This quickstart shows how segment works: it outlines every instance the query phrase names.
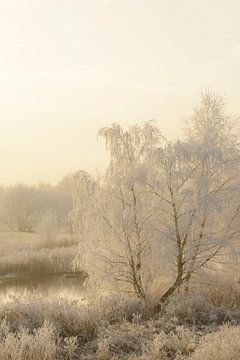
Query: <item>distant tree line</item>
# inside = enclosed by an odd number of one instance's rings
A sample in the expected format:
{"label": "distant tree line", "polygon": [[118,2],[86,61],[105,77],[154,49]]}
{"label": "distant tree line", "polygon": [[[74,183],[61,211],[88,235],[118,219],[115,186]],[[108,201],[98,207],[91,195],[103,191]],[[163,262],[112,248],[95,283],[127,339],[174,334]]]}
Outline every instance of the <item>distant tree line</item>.
{"label": "distant tree line", "polygon": [[6,187],[2,187],[0,190],[0,224],[1,228],[9,231],[30,232],[41,231],[44,227],[47,232],[53,226],[65,229],[69,231],[70,225],[68,216],[69,212],[72,208],[72,201],[73,179],[73,175],[68,175],[57,185],[53,186],[49,184],[42,183],[37,186],[29,186],[22,184]]}

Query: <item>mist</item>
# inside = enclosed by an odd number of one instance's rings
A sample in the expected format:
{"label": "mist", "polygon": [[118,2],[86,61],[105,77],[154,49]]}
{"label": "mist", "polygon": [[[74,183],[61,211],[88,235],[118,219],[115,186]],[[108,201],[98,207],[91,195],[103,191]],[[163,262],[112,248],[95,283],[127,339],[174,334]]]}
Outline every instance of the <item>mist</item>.
{"label": "mist", "polygon": [[13,0],[0,4],[0,151],[0,360],[7,360],[217,360],[238,360],[240,352],[240,133],[239,80],[240,72],[239,17],[240,5],[238,1],[162,1],[130,0],[48,1]]}

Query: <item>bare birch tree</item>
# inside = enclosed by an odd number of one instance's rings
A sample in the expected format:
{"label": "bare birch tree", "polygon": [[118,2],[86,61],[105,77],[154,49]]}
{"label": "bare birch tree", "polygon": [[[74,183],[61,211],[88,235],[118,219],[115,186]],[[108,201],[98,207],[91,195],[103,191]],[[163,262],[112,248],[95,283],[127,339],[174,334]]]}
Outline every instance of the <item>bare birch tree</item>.
{"label": "bare birch tree", "polygon": [[[161,301],[165,300],[184,284],[187,290],[191,279],[200,269],[220,260],[229,242],[239,232],[234,223],[239,214],[240,205],[233,200],[239,187],[237,183],[237,170],[239,166],[239,155],[237,145],[232,142],[227,153],[226,149],[229,144],[226,134],[227,128],[224,124],[226,117],[224,111],[223,100],[216,95],[207,93],[203,97],[201,105],[195,112],[193,118],[195,122],[191,130],[195,130],[195,136],[201,125],[203,137],[189,137],[187,142],[168,143],[165,147],[157,149],[152,159],[153,178],[149,180],[148,185],[149,191],[156,200],[156,217],[159,221],[156,230],[161,238],[172,243],[173,255],[175,270],[175,278],[172,284],[162,296]],[[214,137],[212,132],[215,128],[216,133]]]}
{"label": "bare birch tree", "polygon": [[99,131],[99,135],[105,138],[107,148],[109,149],[111,157],[109,169],[101,187],[101,204],[102,222],[106,247],[102,248],[102,257],[105,261],[107,270],[115,280],[129,284],[139,298],[145,298],[149,279],[145,258],[149,244],[150,232],[146,230],[149,225],[150,214],[147,212],[145,188],[146,174],[145,165],[146,159],[151,153],[153,149],[159,142],[161,138],[160,132],[153,122],[147,122],[140,126],[136,125],[124,132],[120,125],[116,124],[109,128],[104,128]]}

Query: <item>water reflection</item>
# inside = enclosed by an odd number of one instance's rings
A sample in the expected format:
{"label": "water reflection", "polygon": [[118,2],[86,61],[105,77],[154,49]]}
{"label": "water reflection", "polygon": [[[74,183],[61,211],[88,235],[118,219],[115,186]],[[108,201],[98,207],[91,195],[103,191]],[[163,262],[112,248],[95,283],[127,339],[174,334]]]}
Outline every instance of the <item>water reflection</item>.
{"label": "water reflection", "polygon": [[0,274],[0,295],[2,300],[6,301],[13,296],[23,296],[25,297],[33,293],[49,297],[63,296],[67,298],[74,299],[82,298],[84,291],[83,285],[86,275],[82,273],[73,273],[47,274],[31,273],[33,274],[25,273],[7,273],[5,274]]}

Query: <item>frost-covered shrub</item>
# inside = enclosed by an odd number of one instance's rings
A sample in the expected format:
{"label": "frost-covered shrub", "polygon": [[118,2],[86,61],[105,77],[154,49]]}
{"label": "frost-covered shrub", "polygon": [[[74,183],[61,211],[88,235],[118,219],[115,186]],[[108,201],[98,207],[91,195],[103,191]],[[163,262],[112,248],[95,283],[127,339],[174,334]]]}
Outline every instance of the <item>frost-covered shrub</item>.
{"label": "frost-covered shrub", "polygon": [[223,306],[226,308],[234,310],[240,309],[240,288],[239,283],[233,282],[230,278],[226,278],[220,282],[218,278],[214,283],[209,286],[202,287],[200,290],[203,294],[207,301],[215,306]]}
{"label": "frost-covered shrub", "polygon": [[11,332],[9,327],[4,323],[0,327],[1,332],[0,351],[0,358],[3,360],[10,360],[8,359],[17,360],[51,360],[56,358],[58,350],[58,344],[55,338],[54,329],[52,326],[45,322],[42,327],[36,330],[31,334],[28,329],[21,326],[16,333]]}
{"label": "frost-covered shrub", "polygon": [[98,320],[95,314],[95,309],[77,303],[77,302],[64,299],[54,299],[48,300],[45,298],[41,298],[34,296],[24,301],[22,299],[14,298],[11,302],[0,305],[0,321],[6,320],[7,323],[12,331],[18,331],[22,326],[28,329],[32,332],[42,326],[46,320],[53,324],[60,336],[66,337],[77,336],[84,342],[91,340],[96,336],[98,325]]}
{"label": "frost-covered shrub", "polygon": [[[112,358],[133,360],[138,359],[144,360],[173,359],[180,359],[190,354],[194,351],[196,344],[196,337],[193,331],[188,330],[182,326],[178,326],[179,320],[173,317],[171,319],[163,314],[158,318],[153,319],[145,317],[145,319],[142,318],[141,310],[144,316],[144,310],[140,307],[133,317],[129,317],[129,321],[121,320],[120,315],[116,322],[112,323],[110,318],[110,325],[105,325],[101,330],[98,337],[98,342],[97,359],[114,359]],[[119,304],[116,300],[116,305],[119,306]],[[118,309],[115,313],[119,314]],[[124,314],[120,312],[121,316]]]}
{"label": "frost-covered shrub", "polygon": [[165,308],[165,314],[169,317],[176,317],[181,324],[187,324],[191,325],[202,324],[206,325],[211,324],[220,324],[229,320],[230,313],[222,307],[216,307],[206,301],[202,295],[198,294],[193,294],[195,295],[187,296],[179,295],[171,298],[169,302]]}
{"label": "frost-covered shrub", "polygon": [[141,354],[142,347],[147,345],[148,341],[152,340],[155,331],[154,327],[149,326],[145,324],[140,324],[134,323],[125,322],[115,325],[111,325],[105,329],[103,329],[99,336],[98,341],[98,349],[97,354],[99,358],[108,358],[114,355],[124,355],[133,353],[138,355]]}
{"label": "frost-covered shrub", "polygon": [[[235,343],[240,342],[240,327],[223,326],[219,332],[205,336],[198,347],[199,339],[204,334],[215,329],[228,318],[228,313],[222,308],[218,308],[206,302],[201,295],[187,296],[174,296],[160,313],[154,313],[154,301],[144,301],[128,296],[124,297],[111,294],[102,297],[90,292],[83,301],[73,301],[57,298],[48,298],[33,296],[29,298],[13,298],[9,303],[0,303],[0,359],[7,360],[43,360],[72,360],[97,360],[157,360],[186,359],[194,353],[194,360],[204,359],[215,360],[209,356],[221,350],[225,337],[234,350],[240,351]],[[49,354],[42,358],[42,350],[47,346]],[[18,357],[10,358],[13,353],[18,353]],[[234,355],[226,360],[235,359]],[[218,356],[217,360],[225,359]],[[32,353],[37,354],[35,359]]]}
{"label": "frost-covered shrub", "polygon": [[155,336],[152,342],[148,344],[141,359],[148,360],[160,360],[158,359],[165,360],[182,359],[186,356],[191,354],[194,350],[196,346],[196,338],[193,332],[181,326],[176,327],[175,331],[172,331],[168,334],[161,332]]}
{"label": "frost-covered shrub", "polygon": [[122,322],[123,320],[132,321],[136,316],[140,316],[142,320],[152,318],[154,315],[154,306],[152,300],[144,301],[138,299],[134,297],[121,296],[117,295],[110,295],[106,297],[99,297],[97,301],[97,305],[98,311],[101,315],[101,317],[111,324],[117,323],[118,322]]}
{"label": "frost-covered shrub", "polygon": [[46,322],[39,328],[31,332],[27,329],[21,326],[17,332],[11,332],[10,328],[5,321],[0,324],[0,360],[45,360],[66,359],[70,360],[74,359],[77,352],[77,347],[76,338],[67,338],[61,341],[53,325]]}
{"label": "frost-covered shrub", "polygon": [[96,294],[89,294],[85,302],[68,300],[63,298],[53,298],[49,299],[35,295],[25,299],[21,298],[13,297],[10,302],[0,304],[0,321],[6,320],[12,331],[18,331],[21,326],[23,326],[31,331],[40,328],[46,320],[53,324],[56,329],[61,336],[78,336],[82,342],[90,341],[96,338],[99,328],[108,327],[109,324],[118,324],[127,321],[135,323],[152,318],[154,314],[151,305],[132,297],[120,297],[116,295],[111,295],[104,297],[97,297]]}
{"label": "frost-covered shrub", "polygon": [[205,359],[210,360],[239,360],[240,356],[240,326],[233,326],[225,325],[220,328],[220,330],[214,333],[209,334],[202,338],[200,345],[195,352],[191,358],[193,360],[201,360]]}

